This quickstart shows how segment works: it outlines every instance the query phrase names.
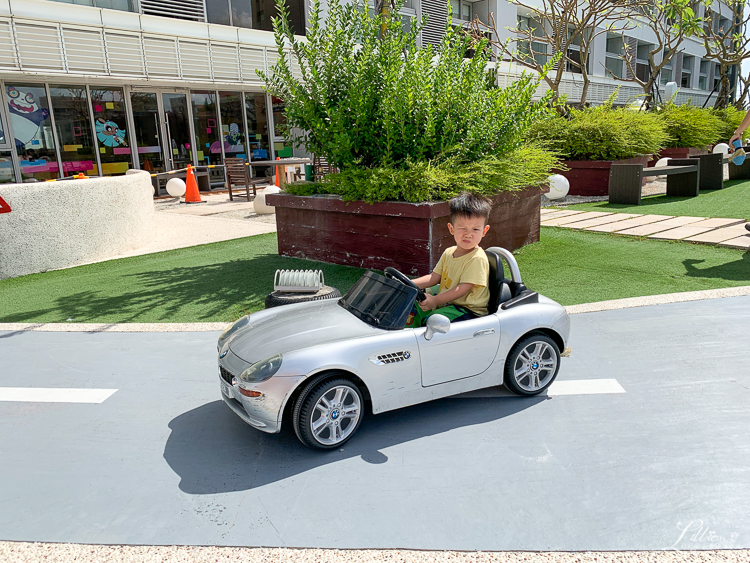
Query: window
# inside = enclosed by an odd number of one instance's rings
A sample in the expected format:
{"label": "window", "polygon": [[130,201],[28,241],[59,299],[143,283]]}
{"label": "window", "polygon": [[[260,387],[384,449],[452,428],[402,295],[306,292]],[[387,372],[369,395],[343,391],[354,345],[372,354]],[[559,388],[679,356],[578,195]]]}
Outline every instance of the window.
{"label": "window", "polygon": [[[546,64],[548,58],[547,53],[547,44],[542,42],[532,41],[530,46],[528,40],[517,40],[517,53],[520,58],[530,58],[532,50],[534,59],[537,65],[542,65]],[[531,18],[524,16],[518,16],[517,20],[518,30],[526,30],[532,27],[534,36],[541,36],[541,31],[538,22],[533,21]]]}
{"label": "window", "polygon": [[132,159],[131,154],[130,141],[127,136],[126,113],[122,88],[90,88],[96,137],[102,169],[102,175],[108,176],[124,174],[131,166]]}
{"label": "window", "polygon": [[636,77],[644,82],[648,81],[651,69],[649,61],[649,53],[653,50],[653,45],[639,41],[636,50]]}
{"label": "window", "polygon": [[131,92],[131,100],[135,129],[135,139],[137,143],[137,151],[141,169],[153,173],[166,171],[161,141],[161,135],[159,123],[159,115],[157,94],[149,92]]}
{"label": "window", "polygon": [[[273,31],[272,18],[277,16],[275,0],[205,0],[206,18],[209,23],[228,25],[239,27]],[[305,31],[305,15],[304,0],[286,0],[289,13],[290,24],[294,33],[304,35]]]}
{"label": "window", "polygon": [[452,16],[453,20],[467,21],[471,21],[473,16],[472,13],[472,4],[468,2],[461,0],[451,0]]}
{"label": "window", "polygon": [[18,153],[22,181],[40,181],[58,178],[59,169],[46,89],[42,84],[21,84],[13,83],[6,86],[8,110]]}
{"label": "window", "polygon": [[63,170],[63,176],[69,176],[81,173],[88,175],[99,175],[99,170],[95,153],[96,147],[93,139],[88,98],[85,86],[50,86],[50,92]]}
{"label": "window", "polygon": [[625,65],[621,57],[625,52],[623,39],[621,36],[613,35],[608,35],[606,42],[606,49],[605,68],[613,75],[617,78],[624,78],[624,74],[623,70]]}
{"label": "window", "polygon": [[[265,160],[270,159],[270,134],[268,123],[266,97],[265,93],[259,92],[245,92],[245,104],[249,142],[249,146],[252,160]],[[274,173],[273,169],[269,167],[267,168],[253,168],[252,171],[255,176],[269,176]]]}
{"label": "window", "polygon": [[52,0],[55,1],[72,4],[76,4],[124,11],[135,11],[134,0]]}
{"label": "window", "polygon": [[580,34],[573,38],[572,39],[573,30],[568,30],[568,47],[566,55],[569,60],[566,63],[566,71],[580,74],[582,73],[581,62],[581,39]]}
{"label": "window", "polygon": [[[190,95],[191,99],[195,138],[194,140],[197,151],[197,159],[198,165],[222,164],[221,147],[216,104],[216,91],[191,91]],[[224,177],[222,169],[218,168],[209,169],[209,181],[217,183],[223,181]]]}
{"label": "window", "polygon": [[[660,74],[660,85],[666,85],[667,83],[672,81],[672,63],[671,58],[663,67]],[[668,53],[665,49],[663,56],[666,57]]]}
{"label": "window", "polygon": [[0,184],[11,183],[15,183],[16,181],[11,152],[9,151],[0,151]]}
{"label": "window", "polygon": [[698,88],[702,90],[708,90],[708,76],[710,68],[710,61],[705,60],[701,60],[699,70],[699,77]]}
{"label": "window", "polygon": [[219,100],[221,119],[221,141],[223,141],[224,151],[225,157],[232,158],[242,158],[248,161],[248,157],[245,146],[245,140],[244,123],[242,101],[242,93],[238,92],[219,92]]}
{"label": "window", "polygon": [[681,76],[680,85],[684,88],[692,88],[692,76],[694,64],[695,57],[686,55],[683,58]]}

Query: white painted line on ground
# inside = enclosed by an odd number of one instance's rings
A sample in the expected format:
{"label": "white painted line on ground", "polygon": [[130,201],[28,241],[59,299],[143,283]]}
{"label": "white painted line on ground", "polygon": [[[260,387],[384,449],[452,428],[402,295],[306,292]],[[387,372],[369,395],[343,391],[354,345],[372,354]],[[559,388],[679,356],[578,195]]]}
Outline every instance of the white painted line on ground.
{"label": "white painted line on ground", "polygon": [[0,387],[0,402],[4,401],[11,402],[40,402],[63,403],[92,403],[97,404],[101,403],[114,394],[118,389],[87,389],[65,388],[22,388]]}
{"label": "white painted line on ground", "polygon": [[[548,397],[567,395],[619,394],[626,393],[625,389],[618,383],[616,379],[591,379],[589,380],[557,380],[550,386],[546,392],[539,396],[550,396]],[[478,390],[450,397],[459,399],[479,398],[518,397],[503,386],[497,386]]]}
{"label": "white painted line on ground", "polygon": [[616,379],[595,379],[591,380],[568,380],[556,381],[551,385],[547,391],[547,396],[575,395],[608,394],[626,393],[625,389],[618,383]]}

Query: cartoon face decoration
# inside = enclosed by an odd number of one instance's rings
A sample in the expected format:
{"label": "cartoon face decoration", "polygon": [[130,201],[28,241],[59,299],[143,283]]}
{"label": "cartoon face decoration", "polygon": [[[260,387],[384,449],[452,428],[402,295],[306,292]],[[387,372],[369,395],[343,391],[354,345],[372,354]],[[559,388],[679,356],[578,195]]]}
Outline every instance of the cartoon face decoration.
{"label": "cartoon face decoration", "polygon": [[108,121],[101,118],[96,119],[96,131],[99,142],[108,147],[114,147],[122,145],[127,146],[125,139],[125,131],[121,129],[112,121]]}
{"label": "cartoon face decoration", "polygon": [[9,107],[23,114],[30,114],[38,111],[39,107],[33,94],[29,92],[25,92],[9,85],[8,89]]}
{"label": "cartoon face decoration", "polygon": [[226,136],[226,141],[231,145],[238,145],[242,144],[242,136],[240,132],[238,124],[232,122],[230,125],[228,134]]}

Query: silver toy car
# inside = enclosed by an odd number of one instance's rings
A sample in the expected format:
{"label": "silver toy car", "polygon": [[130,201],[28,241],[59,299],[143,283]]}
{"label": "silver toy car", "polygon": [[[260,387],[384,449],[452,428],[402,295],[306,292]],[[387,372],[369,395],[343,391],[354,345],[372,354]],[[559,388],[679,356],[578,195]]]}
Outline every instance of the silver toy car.
{"label": "silver toy car", "polygon": [[[367,411],[375,414],[452,395],[503,384],[518,395],[535,395],[545,390],[556,377],[569,334],[569,317],[561,305],[524,287],[517,263],[511,252],[494,246],[486,251],[490,262],[490,315],[451,324],[445,316],[435,314],[428,318],[427,327],[404,328],[410,310],[421,291],[403,274],[389,267],[384,276],[368,270],[342,298],[307,302],[267,309],[241,318],[223,333],[218,341],[221,394],[227,405],[248,424],[267,433],[279,433],[282,423],[292,424],[297,436],[307,446],[322,449],[336,449],[353,436]],[[505,278],[502,258],[507,262],[512,279]]]}

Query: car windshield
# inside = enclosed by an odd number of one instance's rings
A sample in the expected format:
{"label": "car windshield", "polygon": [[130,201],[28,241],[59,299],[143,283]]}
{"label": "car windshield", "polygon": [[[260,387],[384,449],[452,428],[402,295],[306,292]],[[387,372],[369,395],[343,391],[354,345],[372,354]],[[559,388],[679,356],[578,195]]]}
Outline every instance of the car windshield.
{"label": "car windshield", "polygon": [[369,325],[386,330],[399,330],[404,328],[407,318],[416,298],[417,290],[394,280],[389,279],[372,271],[367,271],[337,303]]}

